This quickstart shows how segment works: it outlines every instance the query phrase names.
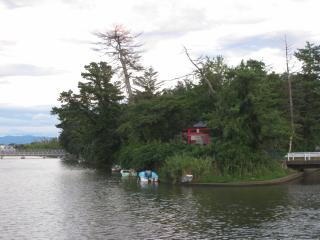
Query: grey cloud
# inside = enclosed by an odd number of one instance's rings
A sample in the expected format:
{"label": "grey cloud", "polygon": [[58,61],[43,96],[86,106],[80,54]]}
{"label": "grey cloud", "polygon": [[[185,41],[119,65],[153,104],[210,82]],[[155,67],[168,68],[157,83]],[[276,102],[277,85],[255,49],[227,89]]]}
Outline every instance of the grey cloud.
{"label": "grey cloud", "polygon": [[49,114],[51,110],[52,106],[48,105],[42,105],[29,107],[13,106],[4,104],[0,104],[0,116],[22,116],[20,115],[26,116],[29,114],[33,115],[36,114]]}
{"label": "grey cloud", "polygon": [[0,46],[11,46],[16,44],[16,42],[14,41],[4,40],[0,40]]}
{"label": "grey cloud", "polygon": [[16,43],[15,41],[1,40],[0,41],[0,52],[2,52],[7,48],[15,45]]}
{"label": "grey cloud", "polygon": [[27,6],[32,5],[32,3],[35,1],[31,0],[0,0],[0,4],[2,3],[6,8],[10,9],[14,9]]}
{"label": "grey cloud", "polygon": [[146,2],[142,4],[138,4],[133,7],[133,11],[137,13],[140,16],[142,16],[146,19],[159,19],[157,25],[157,29],[150,33],[148,33],[153,35],[157,34],[161,35],[163,33],[167,36],[175,36],[175,33],[181,34],[183,33],[185,34],[190,31],[197,30],[205,29],[210,23],[206,20],[206,16],[203,13],[203,9],[199,8],[181,7],[176,7],[174,2],[168,6],[167,12],[168,11],[172,13],[167,19],[163,19],[161,10],[156,6],[150,2]]}
{"label": "grey cloud", "polygon": [[77,39],[71,38],[61,38],[60,40],[64,42],[68,42],[69,43],[83,45],[81,44],[87,45],[92,44],[92,41],[86,40]]}
{"label": "grey cloud", "polygon": [[182,31],[164,31],[158,30],[160,31],[155,31],[143,32],[143,37],[146,38],[156,38],[160,37],[169,38],[174,38],[182,36],[186,33]]}
{"label": "grey cloud", "polygon": [[10,0],[0,0],[0,4],[1,3],[6,7],[10,9],[13,9],[18,7],[18,5],[14,2],[16,1]]}
{"label": "grey cloud", "polygon": [[27,64],[9,64],[5,65],[0,65],[0,77],[20,76],[40,76],[53,75],[61,73],[61,71],[51,68],[38,67],[38,66]]}
{"label": "grey cloud", "polygon": [[[175,5],[176,2],[170,2],[166,11],[171,13],[165,20],[162,16],[162,11],[160,7],[152,2],[147,2],[142,4],[138,4],[133,7],[134,11],[140,16],[141,16],[147,20],[149,19],[153,19],[153,21],[158,21],[157,25],[157,29],[151,32],[143,33],[147,36],[162,36],[170,38],[184,35],[191,31],[199,31],[209,29],[211,29],[216,26],[225,25],[254,24],[260,23],[266,21],[268,18],[258,17],[251,17],[250,14],[244,14],[240,19],[239,17],[227,16],[224,18],[207,18],[205,11],[205,6],[193,8],[189,6],[180,6],[179,4]],[[246,5],[235,2],[236,8],[240,11],[250,11],[251,8]]]}
{"label": "grey cloud", "polygon": [[11,82],[4,80],[2,81],[0,81],[0,85],[9,84]]}
{"label": "grey cloud", "polygon": [[288,42],[294,49],[298,46],[302,44],[307,41],[310,36],[309,32],[271,32],[269,33],[263,34],[242,38],[237,38],[234,36],[229,36],[228,38],[224,37],[224,38],[219,40],[223,46],[223,50],[240,50],[251,51],[258,50],[262,48],[273,48],[284,49],[284,37],[286,34]]}
{"label": "grey cloud", "polygon": [[14,9],[22,7],[32,6],[39,3],[43,3],[45,1],[50,1],[48,0],[0,0],[0,4],[2,3],[6,8],[14,10],[12,9]]}
{"label": "grey cloud", "polygon": [[23,107],[19,107],[17,106],[13,107],[2,105],[0,105],[0,134],[19,135],[29,134],[33,135],[52,136],[56,136],[58,133],[58,129],[55,128],[55,126],[58,122],[57,117],[50,114],[51,106],[45,106]]}
{"label": "grey cloud", "polygon": [[256,24],[261,23],[267,20],[267,18],[256,18],[248,17],[244,17],[240,19],[227,19],[219,20],[214,21],[215,24],[222,25],[222,24],[227,25],[241,25]]}
{"label": "grey cloud", "polygon": [[217,41],[221,47],[218,49],[213,49],[199,50],[192,53],[198,56],[214,56],[221,55],[223,56],[232,53],[232,55],[238,55],[240,56],[248,54],[255,51],[258,51],[263,48],[279,49],[284,51],[285,45],[284,41],[284,37],[286,34],[289,49],[292,54],[298,48],[304,46],[305,42],[309,40],[312,35],[308,32],[299,31],[301,32],[271,32],[263,34],[256,35],[248,37],[244,37],[240,38],[234,35],[225,36]]}

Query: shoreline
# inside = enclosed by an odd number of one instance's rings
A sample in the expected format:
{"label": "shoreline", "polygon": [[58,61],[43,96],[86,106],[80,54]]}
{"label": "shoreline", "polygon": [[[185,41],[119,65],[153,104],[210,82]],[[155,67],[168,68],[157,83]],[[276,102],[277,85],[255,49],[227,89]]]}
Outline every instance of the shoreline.
{"label": "shoreline", "polygon": [[284,177],[268,180],[255,181],[237,182],[216,183],[183,183],[180,185],[185,186],[198,186],[217,187],[244,187],[259,186],[263,186],[278,185],[286,183],[302,178],[305,173],[306,172],[297,172],[299,173],[294,173]]}

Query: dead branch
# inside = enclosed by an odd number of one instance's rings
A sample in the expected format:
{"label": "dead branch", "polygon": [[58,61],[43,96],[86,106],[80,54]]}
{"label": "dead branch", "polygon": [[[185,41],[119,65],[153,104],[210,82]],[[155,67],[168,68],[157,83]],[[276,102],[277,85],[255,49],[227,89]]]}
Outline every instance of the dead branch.
{"label": "dead branch", "polygon": [[213,95],[215,92],[210,81],[209,80],[205,75],[203,71],[204,70],[200,68],[195,62],[196,61],[193,61],[188,52],[187,48],[184,45],[184,49],[185,53],[189,60],[195,67],[201,76],[206,82],[207,83],[211,94]]}

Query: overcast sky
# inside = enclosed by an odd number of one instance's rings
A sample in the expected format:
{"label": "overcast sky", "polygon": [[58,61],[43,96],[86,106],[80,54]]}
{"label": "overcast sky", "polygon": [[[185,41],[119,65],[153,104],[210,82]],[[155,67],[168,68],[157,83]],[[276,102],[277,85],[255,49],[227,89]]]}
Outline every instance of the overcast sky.
{"label": "overcast sky", "polygon": [[190,73],[192,69],[183,52],[183,46],[187,47],[194,58],[203,55],[223,55],[229,65],[236,65],[243,59],[252,58],[265,61],[272,70],[281,72],[285,69],[284,50],[284,36],[285,34],[292,49],[302,48],[307,40],[320,45],[320,13],[320,0],[226,0],[222,1],[210,0],[114,0],[0,0],[0,135],[20,135],[29,134],[45,136],[58,136],[58,131],[54,126],[57,120],[49,114],[51,107],[58,104],[57,99],[61,91],[71,89],[75,90],[84,66],[92,61],[106,60],[102,55],[92,51],[92,42],[96,41],[93,32],[108,30],[121,23],[133,32],[142,32],[140,40],[144,45],[143,63],[147,66],[152,65],[159,74],[159,79],[169,79]]}

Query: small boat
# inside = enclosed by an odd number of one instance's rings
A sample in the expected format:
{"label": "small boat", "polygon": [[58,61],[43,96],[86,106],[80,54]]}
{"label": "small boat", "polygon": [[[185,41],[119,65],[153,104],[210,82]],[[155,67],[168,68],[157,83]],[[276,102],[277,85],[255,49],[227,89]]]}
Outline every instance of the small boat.
{"label": "small boat", "polygon": [[159,182],[159,180],[158,176],[154,171],[146,170],[147,171],[143,171],[139,172],[138,177],[139,177],[139,181],[142,183],[155,183]]}
{"label": "small boat", "polygon": [[183,183],[187,183],[192,181],[193,179],[193,175],[189,174],[187,174],[181,177],[181,182]]}
{"label": "small boat", "polygon": [[112,172],[117,173],[115,172],[120,172],[121,171],[121,167],[118,165],[114,165],[111,169]]}
{"label": "small boat", "polygon": [[136,171],[132,169],[129,170],[123,169],[120,171],[122,177],[136,177],[137,175]]}

